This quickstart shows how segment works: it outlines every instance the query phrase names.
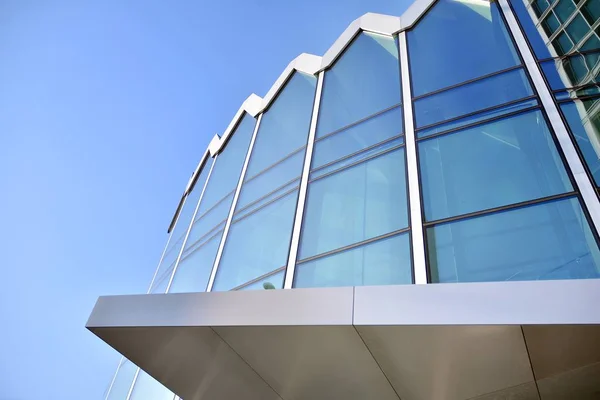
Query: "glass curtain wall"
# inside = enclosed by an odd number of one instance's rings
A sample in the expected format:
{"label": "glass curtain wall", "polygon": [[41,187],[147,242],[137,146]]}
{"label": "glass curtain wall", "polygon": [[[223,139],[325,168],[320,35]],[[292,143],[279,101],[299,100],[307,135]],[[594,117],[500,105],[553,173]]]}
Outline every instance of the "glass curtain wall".
{"label": "glass curtain wall", "polygon": [[303,167],[317,81],[315,76],[295,72],[267,111],[262,116],[253,148],[224,248],[212,291],[282,288],[284,274],[288,256],[292,230],[297,204],[299,183]]}
{"label": "glass curtain wall", "polygon": [[331,68],[325,72],[322,94],[296,269],[294,287],[335,286],[412,283],[412,275],[409,232],[400,76],[397,44],[392,37],[363,32],[358,35]]}
{"label": "glass curtain wall", "polygon": [[430,282],[455,282],[587,278],[600,277],[600,254],[597,244],[547,122],[496,3],[449,0],[439,0],[407,35],[411,75],[414,96],[413,100]]}
{"label": "glass curtain wall", "polygon": [[600,188],[600,2],[596,0],[534,0],[510,0],[511,5],[539,63],[541,69],[552,92],[587,169],[596,186]]}

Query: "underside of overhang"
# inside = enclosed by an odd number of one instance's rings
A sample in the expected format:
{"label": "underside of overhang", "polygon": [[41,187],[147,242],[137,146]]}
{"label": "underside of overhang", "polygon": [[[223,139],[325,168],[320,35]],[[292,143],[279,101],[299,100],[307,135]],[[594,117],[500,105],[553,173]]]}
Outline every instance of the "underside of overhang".
{"label": "underside of overhang", "polygon": [[126,296],[101,297],[98,301],[86,326],[94,333],[184,399],[474,399],[562,399],[597,398],[600,394],[600,280],[391,286]]}

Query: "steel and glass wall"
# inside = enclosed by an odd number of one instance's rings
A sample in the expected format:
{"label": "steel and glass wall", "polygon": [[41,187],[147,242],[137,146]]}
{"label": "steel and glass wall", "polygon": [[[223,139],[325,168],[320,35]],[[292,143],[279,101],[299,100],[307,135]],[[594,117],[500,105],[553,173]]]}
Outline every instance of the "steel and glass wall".
{"label": "steel and glass wall", "polygon": [[[188,188],[150,288],[150,293],[272,289],[308,287],[492,281],[600,278],[600,254],[597,229],[600,225],[600,206],[596,189],[600,183],[600,2],[596,0],[516,0],[484,1],[438,0],[411,26],[389,36],[364,30],[353,37],[333,62],[314,75],[294,71],[274,98],[255,118],[246,113],[239,118],[231,136],[215,157],[206,159]],[[111,399],[172,399],[174,395],[128,361],[123,359],[106,398]]]}

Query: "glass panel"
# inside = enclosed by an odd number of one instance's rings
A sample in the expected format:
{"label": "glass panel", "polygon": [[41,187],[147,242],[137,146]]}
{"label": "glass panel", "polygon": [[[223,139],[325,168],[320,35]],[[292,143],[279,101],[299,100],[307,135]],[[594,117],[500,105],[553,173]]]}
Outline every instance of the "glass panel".
{"label": "glass panel", "polygon": [[600,185],[600,98],[582,101],[578,101],[562,104],[560,107],[581,151],[586,162],[594,178],[596,185]]}
{"label": "glass panel", "polygon": [[600,49],[600,40],[597,35],[598,34],[592,34],[592,36],[584,42],[585,43],[581,46],[580,50],[585,51],[592,50],[596,50]]}
{"label": "glass panel", "polygon": [[150,293],[164,293],[168,284],[170,277],[185,237],[191,222],[210,170],[212,164],[212,160],[208,161],[203,168],[194,186],[193,190],[186,198],[171,234],[168,242],[167,249],[163,257],[155,280],[153,283]]}
{"label": "glass panel", "polygon": [[542,69],[550,85],[553,90],[568,88],[596,82],[600,82],[600,75],[597,70],[595,75],[591,71],[597,66],[598,58],[598,54],[589,54],[585,56],[579,55],[560,60],[560,59],[548,61],[541,64]]}
{"label": "glass panel", "polygon": [[427,236],[432,282],[440,282],[506,281],[596,278],[600,277],[599,249],[577,199],[573,198],[536,205],[441,225],[427,229]]}
{"label": "glass panel", "polygon": [[306,209],[299,255],[300,259],[308,257],[388,233],[408,226],[404,152],[401,148],[309,184]]}
{"label": "glass panel", "polygon": [[523,70],[519,69],[498,75],[420,99],[414,102],[415,117],[417,128],[429,125],[466,114],[533,95],[531,87]]}
{"label": "glass panel", "polygon": [[199,245],[194,247],[193,251],[183,256],[179,264],[169,291],[170,293],[193,292],[204,292],[207,286],[208,282],[222,234],[221,230],[206,241]]}
{"label": "glass panel", "polygon": [[287,260],[293,223],[297,204],[297,190],[285,197],[236,223],[231,225],[212,291],[222,291],[229,290],[287,264]]}
{"label": "glass panel", "polygon": [[584,96],[591,96],[600,94],[600,88],[597,86],[594,86],[581,89],[575,89],[577,90],[571,89],[555,93],[556,100],[562,100],[575,99],[580,98]]}
{"label": "glass panel", "polygon": [[247,171],[246,176],[251,177],[288,155],[299,148],[306,145],[308,136],[316,86],[316,80],[314,76],[296,72],[291,78],[269,108],[263,115],[254,145],[253,152]]}
{"label": "glass panel", "polygon": [[174,394],[153,378],[142,370],[140,370],[137,380],[129,400],[173,400]]}
{"label": "glass panel", "polygon": [[414,91],[413,95],[417,96],[517,65],[520,61],[514,48],[501,16],[496,2],[476,2],[464,0],[439,0],[436,4],[414,28],[408,32],[409,58]]}
{"label": "glass panel", "polygon": [[[542,59],[551,57],[550,51],[546,45],[544,40],[535,25],[525,5],[526,0],[509,0],[509,1],[520,24],[523,29],[526,36],[533,49],[535,54],[538,59]],[[541,13],[537,16],[541,15]]]}
{"label": "glass panel", "polygon": [[563,23],[569,18],[575,9],[575,5],[572,0],[559,0],[553,10],[560,22]]}
{"label": "glass panel", "polygon": [[297,265],[294,283],[294,288],[311,287],[328,287],[374,285],[405,284],[412,284],[412,275],[410,245],[408,232],[328,256]]}
{"label": "glass panel", "polygon": [[210,210],[199,218],[197,218],[191,230],[185,247],[184,254],[188,252],[190,248],[196,245],[203,237],[217,226],[227,219],[230,209],[233,197],[232,193],[220,202],[211,210]]}
{"label": "glass panel", "polygon": [[106,400],[121,400],[126,399],[132,384],[133,380],[137,367],[132,363],[128,360],[124,359],[119,368],[118,371]]}
{"label": "glass panel", "polygon": [[398,107],[379,115],[359,124],[325,138],[315,143],[312,168],[314,169],[348,155],[367,148],[403,132],[403,124],[402,109]]}
{"label": "glass panel", "polygon": [[566,29],[567,32],[575,44],[579,42],[590,30],[589,26],[579,12],[574,19],[569,24]]}
{"label": "glass panel", "polygon": [[316,136],[320,137],[401,102],[400,77],[397,47],[393,38],[370,33],[361,33],[329,70],[325,74],[323,90]]}
{"label": "glass panel", "polygon": [[548,37],[552,36],[559,28],[560,27],[560,23],[552,12],[548,14],[548,15],[542,23],[542,27],[543,27],[545,32]]}
{"label": "glass panel", "polygon": [[565,32],[564,32],[557,36],[557,37],[552,43],[553,46],[558,56],[562,56],[566,54],[570,51],[573,46],[573,44],[571,40]]}
{"label": "glass panel", "polygon": [[581,12],[590,25],[592,25],[597,22],[600,18],[600,2],[596,0],[589,0],[581,7]]}
{"label": "glass panel", "polygon": [[233,133],[224,150],[217,156],[211,176],[201,203],[199,208],[198,215],[201,215],[229,193],[235,189],[238,183],[243,164],[245,160],[255,124],[255,119],[245,113],[244,116],[238,126]]}
{"label": "glass panel", "polygon": [[283,288],[284,279],[285,273],[285,268],[275,274],[270,275],[258,281],[238,289],[239,290],[247,291],[248,290],[264,290],[279,289]]}
{"label": "glass panel", "polygon": [[532,8],[537,16],[540,17],[549,6],[549,2],[546,0],[533,0],[531,3]]}
{"label": "glass panel", "polygon": [[492,110],[482,112],[475,115],[462,118],[450,122],[437,125],[430,128],[422,129],[417,131],[417,137],[422,138],[452,129],[458,128],[465,125],[472,124],[505,114],[537,106],[538,104],[537,99],[531,99],[525,101],[496,108]]}
{"label": "glass panel", "polygon": [[300,184],[300,178],[299,178],[292,181],[286,185],[282,186],[276,190],[271,193],[252,203],[245,208],[238,211],[234,215],[233,222],[242,219],[246,215],[250,214],[269,203],[277,200],[281,197],[283,197],[289,193],[290,191],[298,188]]}
{"label": "glass panel", "polygon": [[426,220],[430,221],[567,192],[573,190],[550,133],[540,111],[534,111],[474,127],[466,130],[419,142],[419,157],[422,183],[423,199]]}
{"label": "glass panel", "polygon": [[238,202],[236,206],[236,212],[256,200],[293,180],[301,175],[305,156],[305,151],[300,151],[283,162],[252,179],[248,180],[243,184]]}

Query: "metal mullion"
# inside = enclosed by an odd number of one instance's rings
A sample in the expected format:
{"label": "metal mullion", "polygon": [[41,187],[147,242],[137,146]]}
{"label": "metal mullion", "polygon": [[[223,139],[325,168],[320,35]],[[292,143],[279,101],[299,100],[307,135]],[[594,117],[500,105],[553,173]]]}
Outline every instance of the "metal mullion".
{"label": "metal mullion", "polygon": [[584,206],[590,217],[595,228],[596,234],[600,231],[600,203],[595,188],[580,157],[576,146],[562,118],[551,92],[544,79],[539,66],[513,13],[507,0],[499,0],[501,10],[505,17],[509,29],[517,44],[517,48],[525,61],[525,66],[533,82],[553,131],[564,157],[567,162],[567,167],[570,171],[583,200]]}
{"label": "metal mullion", "polygon": [[[166,289],[164,293],[168,293],[170,289],[180,261],[186,245],[188,238],[193,227],[195,222],[196,215],[198,211],[204,195],[206,189],[210,180],[214,166],[216,163],[218,155],[214,157],[211,167],[209,171],[197,204],[191,219],[178,255]],[[200,176],[200,174],[197,175]]]}
{"label": "metal mullion", "polygon": [[389,238],[406,233],[410,232],[410,227],[406,227],[401,229],[390,232],[371,238],[367,239],[357,242],[341,247],[311,256],[297,261],[298,266],[299,265],[323,258],[350,250],[367,245]]}
{"label": "metal mullion", "polygon": [[220,243],[211,272],[207,287],[206,292],[212,291],[218,268],[222,255],[235,209],[244,181],[245,176],[249,163],[262,118],[264,114],[261,112],[257,120],[242,169],[240,175],[229,212],[226,224],[225,225]]}
{"label": "metal mullion", "polygon": [[[574,86],[562,89],[558,89],[552,90],[552,93],[555,94],[563,92],[574,91],[585,89],[593,87],[598,87],[600,86],[600,82],[593,82],[595,83],[591,83],[575,86]],[[597,93],[596,96],[598,95]]]}
{"label": "metal mullion", "polygon": [[209,209],[202,213],[195,222],[199,221],[201,219],[206,215],[213,210],[232,194],[235,193],[235,189],[226,194],[225,196],[218,201],[212,206]]}
{"label": "metal mullion", "polygon": [[[567,53],[561,56],[553,57],[548,57],[536,60],[540,63],[548,62],[550,61],[563,60],[577,56],[585,56],[591,54],[600,53],[600,49],[592,49],[588,50],[576,51],[568,53]],[[581,41],[585,41],[585,36],[583,40]]]}
{"label": "metal mullion", "polygon": [[292,193],[297,190],[298,190],[298,186],[296,186],[276,197],[270,200],[264,204],[257,208],[251,211],[237,219],[233,220],[232,223],[236,223],[252,215],[268,206],[281,199]]}
{"label": "metal mullion", "polygon": [[407,43],[406,32],[402,31],[398,36],[400,71],[401,75],[403,102],[404,110],[403,114],[405,131],[406,161],[407,180],[408,184],[409,211],[411,232],[412,258],[413,276],[415,284],[427,284],[427,266],[426,261],[422,206],[418,165],[418,158],[414,123],[412,89],[408,57],[409,57]]}
{"label": "metal mullion", "polygon": [[365,152],[367,152],[378,147],[403,137],[405,133],[402,133],[397,135],[390,137],[382,141],[344,156],[329,162],[311,170],[311,173],[319,172],[318,171],[353,157]]}
{"label": "metal mullion", "polygon": [[533,95],[525,97],[516,100],[512,100],[508,102],[496,105],[489,107],[476,111],[471,112],[455,117],[450,118],[445,120],[420,127],[416,128],[416,131],[426,130],[432,128],[436,126],[443,125],[447,123],[454,122],[466,118],[498,109],[508,106],[513,105],[530,100],[537,99],[537,95]]}
{"label": "metal mullion", "polygon": [[[226,223],[226,217],[225,219],[221,221],[218,223],[190,245],[188,248],[189,249],[195,248],[193,247],[202,242],[202,246],[207,240],[206,241],[203,239],[210,238],[213,236],[215,232],[222,230],[223,228],[218,229],[221,225],[222,224]],[[192,252],[195,251],[194,249]],[[185,254],[185,249],[184,252]]]}
{"label": "metal mullion", "polygon": [[132,392],[137,381],[137,380],[140,370],[139,366],[136,370],[134,377],[129,390],[128,392],[125,400],[130,400]]}
{"label": "metal mullion", "polygon": [[449,86],[430,92],[413,97],[412,100],[416,101],[426,97],[437,95],[437,94],[455,89],[459,87],[464,86],[499,75],[518,69],[523,67],[522,63],[517,65],[513,66],[497,71],[480,76]]}
{"label": "metal mullion", "polygon": [[277,166],[291,158],[298,153],[303,150],[306,146],[304,145],[296,149],[281,159],[265,168],[256,174],[252,176],[245,180],[245,184],[255,179]]}
{"label": "metal mullion", "polygon": [[123,363],[124,363],[125,357],[121,356],[121,358],[118,364],[118,365],[117,369],[113,375],[113,377],[105,393],[105,400],[108,400],[108,396],[109,396],[115,381],[116,381],[116,377],[117,377]]}
{"label": "metal mullion", "polygon": [[[203,247],[211,240],[218,235],[222,233],[223,229],[223,228],[217,230],[199,245],[186,255],[182,255],[181,261],[185,261],[187,259],[193,254],[199,250]],[[215,228],[214,227],[211,231],[211,232],[215,230]],[[220,226],[222,222],[217,225],[218,228],[219,224]],[[204,234],[204,238],[208,237]],[[195,244],[198,243],[197,241]]]}
{"label": "metal mullion", "polygon": [[284,281],[284,289],[291,289],[293,284],[296,262],[299,246],[300,237],[307,196],[308,183],[314,147],[318,116],[320,108],[325,71],[319,72],[308,137],[303,168],[302,172],[294,221],[292,232]]}
{"label": "metal mullion", "polygon": [[[295,181],[300,179],[302,177],[298,176],[294,178],[281,185],[275,189],[255,200],[243,207],[238,210],[235,211],[234,216],[250,208],[258,203],[263,200],[274,194],[278,191],[293,183]],[[248,182],[247,180],[246,183]]]}
{"label": "metal mullion", "polygon": [[581,101],[597,99],[600,100],[600,94],[592,94],[594,95],[589,95],[581,96],[573,98],[570,97],[565,99],[557,100],[556,100],[558,104],[562,104],[577,101]]}
{"label": "metal mullion", "polygon": [[496,116],[483,120],[460,126],[449,129],[441,132],[437,132],[426,136],[421,138],[418,137],[416,138],[417,142],[425,141],[430,139],[439,137],[454,133],[481,125],[487,124],[499,120],[516,116],[517,115],[533,111],[538,110],[542,107],[538,104],[539,105],[528,107],[523,109],[500,115]]}
{"label": "metal mullion", "polygon": [[390,153],[401,148],[405,147],[405,143],[402,143],[390,148],[381,151],[381,152],[373,154],[349,164],[343,166],[339,168],[314,178],[309,179],[309,183],[322,179],[342,171],[380,157]]}
{"label": "metal mullion", "polygon": [[229,290],[232,291],[236,291],[248,286],[261,280],[276,274],[282,271],[286,268],[285,264],[284,266],[278,268],[274,270],[262,275],[255,278],[240,285]]}
{"label": "metal mullion", "polygon": [[578,192],[572,191],[568,192],[534,199],[505,205],[467,213],[426,222],[423,224],[427,228],[432,226],[444,224],[477,217],[481,217],[500,212],[521,208],[562,199],[570,197],[576,197]]}
{"label": "metal mullion", "polygon": [[387,112],[400,107],[403,103],[396,103],[396,104],[363,118],[349,124],[341,128],[339,128],[320,137],[314,140],[317,142],[325,139],[331,136],[333,136],[346,130],[356,126],[371,119],[375,118]]}

